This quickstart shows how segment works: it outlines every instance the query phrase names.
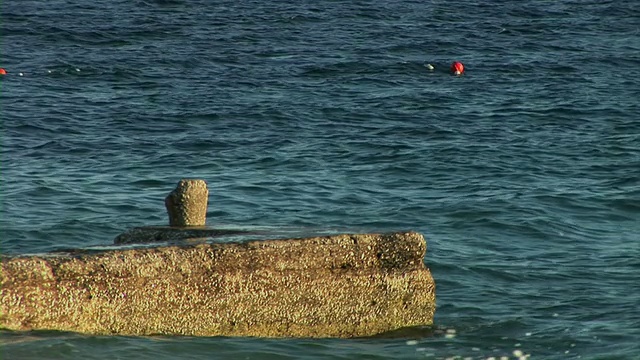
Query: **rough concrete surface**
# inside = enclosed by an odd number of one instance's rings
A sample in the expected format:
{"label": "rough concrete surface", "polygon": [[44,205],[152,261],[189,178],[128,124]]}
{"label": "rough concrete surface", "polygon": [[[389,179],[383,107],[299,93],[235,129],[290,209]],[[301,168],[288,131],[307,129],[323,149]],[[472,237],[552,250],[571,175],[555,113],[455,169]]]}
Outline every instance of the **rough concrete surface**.
{"label": "rough concrete surface", "polygon": [[170,226],[178,227],[183,226],[204,226],[206,222],[206,217],[208,202],[208,191],[207,184],[204,180],[198,179],[181,179],[175,188],[165,199],[165,205],[168,213]]}
{"label": "rough concrete surface", "polygon": [[50,255],[3,258],[0,279],[0,328],[15,330],[51,329],[94,334],[149,335],[153,334],[211,336],[304,337],[349,337],[368,336],[408,326],[432,324],[435,307],[435,285],[429,270],[422,263],[427,246],[421,234],[409,233],[344,235],[298,239],[253,241],[242,243],[206,244],[121,250],[58,256]]}

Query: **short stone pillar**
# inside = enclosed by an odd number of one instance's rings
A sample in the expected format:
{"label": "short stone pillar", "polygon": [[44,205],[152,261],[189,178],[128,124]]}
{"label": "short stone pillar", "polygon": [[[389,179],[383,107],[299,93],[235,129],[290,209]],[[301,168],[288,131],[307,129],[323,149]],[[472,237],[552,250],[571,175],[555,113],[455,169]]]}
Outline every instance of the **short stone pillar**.
{"label": "short stone pillar", "polygon": [[169,217],[170,226],[175,227],[198,226],[204,226],[206,222],[206,217],[208,201],[208,191],[206,181],[198,179],[181,179],[177,186],[165,199],[165,203]]}

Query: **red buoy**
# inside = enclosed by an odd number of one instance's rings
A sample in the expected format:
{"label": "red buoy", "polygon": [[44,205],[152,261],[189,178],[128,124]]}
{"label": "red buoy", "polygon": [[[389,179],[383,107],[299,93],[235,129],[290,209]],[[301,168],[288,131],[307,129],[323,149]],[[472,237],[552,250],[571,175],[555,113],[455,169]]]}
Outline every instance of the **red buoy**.
{"label": "red buoy", "polygon": [[4,68],[0,68],[0,75],[6,75],[7,73],[5,69]]}
{"label": "red buoy", "polygon": [[464,73],[464,66],[461,62],[457,61],[454,61],[452,64],[450,69],[453,74],[456,75],[460,75]]}

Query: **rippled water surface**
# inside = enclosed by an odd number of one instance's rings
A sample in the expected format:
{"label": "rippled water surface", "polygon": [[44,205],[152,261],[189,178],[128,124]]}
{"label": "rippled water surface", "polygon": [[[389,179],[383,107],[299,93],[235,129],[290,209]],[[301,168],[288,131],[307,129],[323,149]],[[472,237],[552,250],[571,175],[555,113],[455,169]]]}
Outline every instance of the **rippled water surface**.
{"label": "rippled water surface", "polygon": [[[294,232],[368,232],[416,229],[428,238],[426,261],[437,282],[436,327],[382,339],[339,340],[84,336],[63,333],[1,334],[2,358],[172,359],[177,358],[307,359],[462,358],[478,359],[526,356],[549,359],[640,359],[640,134],[640,7],[637,1],[437,1],[357,1],[59,0],[2,1],[0,66],[9,72],[0,79],[1,163],[0,250],[7,254],[33,253],[71,247],[104,246],[129,227],[167,223],[163,199],[182,177],[206,178],[210,188],[209,225]],[[446,71],[452,60],[464,62],[466,75],[454,78]]]}

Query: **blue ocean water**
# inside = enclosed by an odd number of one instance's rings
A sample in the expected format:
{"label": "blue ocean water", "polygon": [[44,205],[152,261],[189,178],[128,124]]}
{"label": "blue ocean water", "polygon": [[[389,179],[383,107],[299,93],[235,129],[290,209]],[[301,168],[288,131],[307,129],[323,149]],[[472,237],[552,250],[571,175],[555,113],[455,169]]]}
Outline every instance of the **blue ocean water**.
{"label": "blue ocean water", "polygon": [[[283,359],[489,358],[600,359],[640,359],[640,93],[640,2],[628,0],[426,1],[303,0],[299,1],[211,0],[22,0],[1,2],[0,65],[9,73],[0,79],[0,190],[0,252],[7,254],[35,253],[71,247],[97,247],[111,244],[115,236],[133,226],[166,224],[163,199],[181,178],[206,178],[210,191],[209,225],[290,233],[415,230],[424,234],[429,244],[425,261],[436,279],[438,306],[434,328],[382,339],[339,340],[89,336],[46,332],[23,334],[0,332],[3,359],[76,358],[164,359],[185,358]],[[459,78],[447,74],[448,66],[454,59],[465,63],[467,73]]]}

